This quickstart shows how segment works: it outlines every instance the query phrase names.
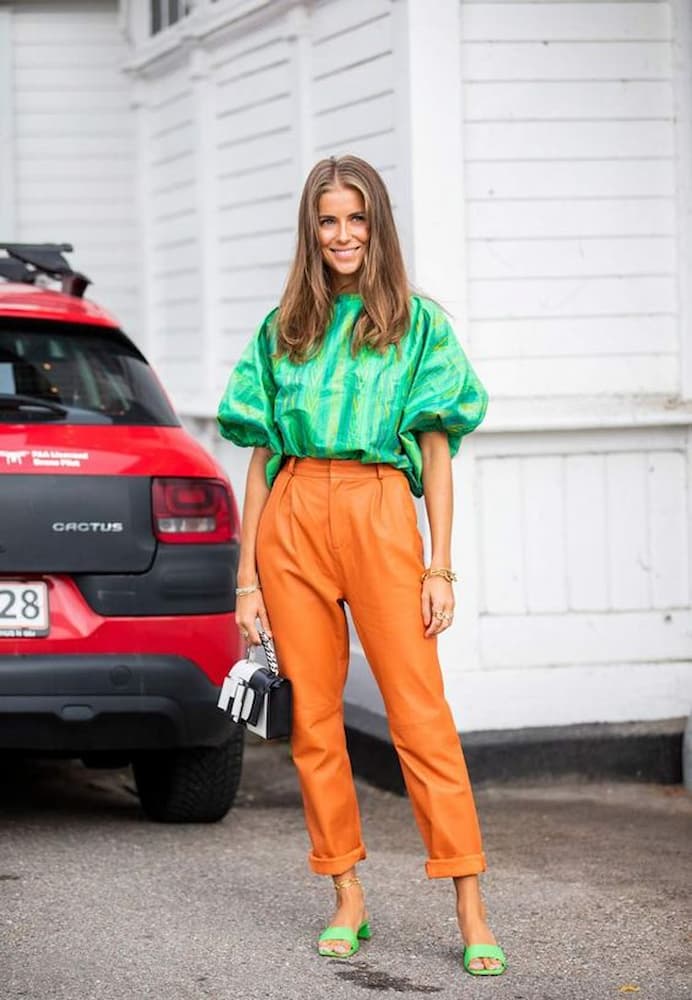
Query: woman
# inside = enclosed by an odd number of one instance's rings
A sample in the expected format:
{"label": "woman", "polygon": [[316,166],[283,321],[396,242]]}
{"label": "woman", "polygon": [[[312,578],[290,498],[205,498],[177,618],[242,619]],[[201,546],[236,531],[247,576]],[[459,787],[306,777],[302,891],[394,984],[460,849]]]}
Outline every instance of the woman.
{"label": "woman", "polygon": [[[319,161],[307,177],[300,204],[297,249],[280,305],[265,318],[232,373],[218,412],[220,432],[238,445],[254,447],[248,470],[242,523],[236,618],[248,643],[259,644],[256,621],[273,637],[282,673],[292,681],[294,700],[292,755],[298,771],[312,850],[308,860],[313,872],[332,876],[337,894],[336,913],[318,942],[319,954],[346,959],[371,933],[356,863],[366,857],[343,725],[343,691],[349,658],[346,603],[383,696],[391,730],[415,816],[428,851],[427,875],[454,879],[466,970],[478,976],[503,973],[507,962],[486,921],[477,876],[487,868],[473,796],[455,725],[444,696],[435,638],[452,623],[454,603],[450,557],[452,510],[451,457],[484,416],[488,398],[440,308],[410,292],[388,195],[378,172],[360,158],[346,156]],[[426,569],[412,494],[425,497],[432,542],[430,566]]]}

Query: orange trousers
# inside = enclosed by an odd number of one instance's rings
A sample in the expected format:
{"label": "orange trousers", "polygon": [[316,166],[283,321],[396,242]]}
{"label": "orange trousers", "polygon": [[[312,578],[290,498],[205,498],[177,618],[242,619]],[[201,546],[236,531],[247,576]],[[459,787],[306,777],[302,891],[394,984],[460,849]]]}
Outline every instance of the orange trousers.
{"label": "orange trousers", "polygon": [[312,846],[308,864],[315,873],[338,875],[366,856],[357,800],[344,732],[343,695],[349,660],[349,637],[343,602],[348,604],[357,633],[384,700],[390,729],[417,824],[428,852],[426,871],[429,878],[471,875],[487,869],[476,808],[461,745],[443,689],[436,638],[425,638],[420,601],[423,548],[414,502],[404,473],[389,465],[343,460],[290,457],[277,474],[259,521],[255,557],[281,671],[292,681],[294,704],[291,750],[299,777],[307,828]]}

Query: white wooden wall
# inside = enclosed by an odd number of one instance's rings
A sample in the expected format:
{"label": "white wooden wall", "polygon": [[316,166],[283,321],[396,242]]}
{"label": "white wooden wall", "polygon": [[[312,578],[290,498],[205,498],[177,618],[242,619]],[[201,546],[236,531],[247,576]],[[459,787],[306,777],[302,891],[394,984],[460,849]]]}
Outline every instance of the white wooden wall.
{"label": "white wooden wall", "polygon": [[310,28],[312,43],[311,59],[313,152],[314,158],[355,152],[376,166],[385,180],[396,204],[398,192],[396,172],[397,160],[392,12],[392,4],[386,0],[340,0],[323,0],[314,7]]}
{"label": "white wooden wall", "polygon": [[[434,19],[426,0],[329,0],[300,4],[205,0],[187,20],[150,41],[138,33],[131,63],[140,123],[140,166],[150,352],[194,430],[225,460],[241,498],[248,454],[218,441],[212,417],[228,371],[260,319],[277,301],[293,247],[297,199],[306,172],[317,157],[351,151],[372,160],[388,181],[413,278],[453,309],[458,332],[491,395],[487,419],[454,463],[456,506],[453,558],[462,578],[456,627],[439,641],[448,694],[461,730],[662,718],[688,714],[692,700],[690,484],[692,480],[692,403],[689,260],[690,218],[690,19],[683,0],[436,0]],[[357,657],[349,697],[370,705],[375,695]]]}
{"label": "white wooden wall", "polygon": [[[190,416],[211,417],[230,370],[255,326],[277,302],[292,252],[297,203],[305,174],[316,158],[351,150],[371,160],[381,170],[396,197],[396,160],[391,14],[390,0],[324,0],[312,6],[309,18],[301,8],[280,11],[252,28],[210,35],[194,52],[175,44],[167,59],[146,58],[167,41],[205,22],[191,18],[140,46],[142,69],[135,59],[136,97],[140,122],[140,209],[145,222],[144,249],[152,287],[148,294],[148,349],[179,407]],[[219,3],[208,16],[224,9]]]}
{"label": "white wooden wall", "polygon": [[497,394],[513,396],[638,393],[674,393],[678,387],[679,359],[676,324],[674,145],[670,7],[666,2],[532,2],[462,3],[462,54],[465,161],[469,249],[468,268],[472,346]]}
{"label": "white wooden wall", "polygon": [[[188,386],[202,388],[204,364],[200,340],[201,327],[200,236],[196,194],[198,166],[196,151],[198,110],[195,106],[193,84],[187,71],[177,67],[170,72],[156,77],[147,88],[146,108],[139,106],[139,209],[143,224],[142,239],[145,256],[144,280],[147,309],[147,347],[168,389]],[[178,402],[184,408],[191,403],[191,394],[181,394]]]}
{"label": "white wooden wall", "polygon": [[461,57],[467,252],[468,328],[473,356],[490,391],[497,433],[476,438],[475,470],[478,642],[476,673],[450,671],[460,724],[468,729],[493,725],[477,700],[491,698],[497,726],[520,726],[527,715],[535,725],[588,721],[623,721],[687,713],[692,700],[690,586],[690,407],[679,402],[682,384],[676,217],[676,178],[671,5],[665,2],[462,2],[461,7]]}
{"label": "white wooden wall", "polygon": [[139,242],[134,194],[135,132],[130,103],[130,86],[121,69],[128,51],[118,29],[116,0],[72,0],[68,3],[21,0],[2,6],[2,29],[5,33],[4,64],[2,68],[4,116],[2,174],[3,198],[0,202],[0,235],[3,240],[72,242],[76,251],[69,259],[95,282],[89,294],[116,313],[125,327],[138,337],[140,322],[137,287]]}
{"label": "white wooden wall", "polygon": [[216,231],[220,328],[216,339],[218,363],[214,369],[213,399],[219,398],[233,363],[259,321],[275,304],[292,252],[297,175],[296,84],[291,43],[286,37],[285,28],[281,23],[231,42],[215,51],[212,59],[215,139],[212,154],[216,162],[217,208]]}

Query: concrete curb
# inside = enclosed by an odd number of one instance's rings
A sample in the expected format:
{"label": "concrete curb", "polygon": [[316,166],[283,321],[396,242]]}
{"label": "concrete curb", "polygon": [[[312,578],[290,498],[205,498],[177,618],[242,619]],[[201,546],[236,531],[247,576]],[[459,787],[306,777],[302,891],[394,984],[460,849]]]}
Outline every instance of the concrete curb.
{"label": "concrete curb", "polygon": [[[505,782],[551,780],[568,775],[590,780],[630,780],[675,784],[682,782],[682,745],[686,719],[680,718],[640,722],[587,724],[581,725],[470,732],[460,735],[471,779],[474,784]],[[350,705],[347,712],[347,740],[354,773],[378,787],[404,795],[403,778],[384,717]]]}

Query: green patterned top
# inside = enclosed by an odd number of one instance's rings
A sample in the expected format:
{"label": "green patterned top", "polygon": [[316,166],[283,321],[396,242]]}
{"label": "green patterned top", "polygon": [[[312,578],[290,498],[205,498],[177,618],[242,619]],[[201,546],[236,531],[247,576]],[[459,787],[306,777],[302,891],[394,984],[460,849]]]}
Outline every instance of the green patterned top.
{"label": "green patterned top", "polygon": [[405,471],[413,495],[422,497],[422,458],[416,434],[431,430],[445,430],[452,458],[459,449],[462,436],[474,430],[484,417],[489,399],[441,308],[429,300],[414,295],[411,299],[411,326],[401,341],[399,359],[393,344],[382,355],[366,345],[354,359],[350,352],[350,338],[363,304],[359,294],[342,294],[335,298],[332,320],[318,352],[303,364],[275,358],[277,309],[268,314],[243,352],[231,374],[217,414],[221,435],[238,445],[270,448],[272,453],[266,467],[266,479],[270,488],[286,455],[360,460],[364,463],[387,463]]}

